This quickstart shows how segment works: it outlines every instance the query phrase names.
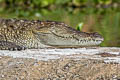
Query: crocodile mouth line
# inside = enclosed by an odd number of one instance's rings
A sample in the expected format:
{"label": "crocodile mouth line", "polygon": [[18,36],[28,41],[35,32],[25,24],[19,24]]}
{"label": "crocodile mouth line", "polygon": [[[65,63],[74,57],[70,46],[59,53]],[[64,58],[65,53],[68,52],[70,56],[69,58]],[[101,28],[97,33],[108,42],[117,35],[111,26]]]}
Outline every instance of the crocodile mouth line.
{"label": "crocodile mouth line", "polygon": [[102,38],[98,40],[92,39],[93,38],[89,39],[83,38],[79,39],[73,36],[71,37],[66,37],[58,35],[53,32],[51,33],[60,38],[62,38],[68,40],[70,39],[71,41],[73,39],[77,41],[79,45],[81,45],[82,47],[82,45],[86,46],[93,45],[98,45],[104,40]]}
{"label": "crocodile mouth line", "polygon": [[60,38],[67,39],[76,39],[76,41],[78,41],[80,40],[75,37],[74,36],[70,37],[71,36],[67,37],[58,35],[53,32],[51,32],[51,33]]}

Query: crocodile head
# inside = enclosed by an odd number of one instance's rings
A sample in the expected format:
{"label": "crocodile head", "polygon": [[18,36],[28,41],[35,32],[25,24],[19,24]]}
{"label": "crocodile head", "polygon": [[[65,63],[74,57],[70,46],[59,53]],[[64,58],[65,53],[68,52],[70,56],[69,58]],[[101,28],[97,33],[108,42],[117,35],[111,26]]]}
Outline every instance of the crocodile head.
{"label": "crocodile head", "polygon": [[79,38],[78,39],[79,43],[78,44],[85,46],[95,46],[101,44],[104,40],[104,39],[100,34],[95,32],[96,33],[82,33],[78,34]]}
{"label": "crocodile head", "polygon": [[46,45],[52,46],[65,47],[74,47],[89,46],[95,46],[100,44],[104,40],[102,36],[100,34],[96,33],[88,33],[79,31],[72,28],[62,23],[49,22],[49,24],[46,22],[44,22],[44,26],[42,27],[40,26],[35,29],[37,30],[32,33],[34,33],[36,38],[42,43]]}
{"label": "crocodile head", "polygon": [[104,39],[100,34],[96,33],[90,33],[80,32],[76,34],[72,33],[74,34],[62,34],[64,35],[60,34],[61,35],[52,32],[44,33],[40,33],[42,32],[38,33],[35,33],[36,37],[41,43],[52,46],[63,47],[75,47],[90,46],[96,46],[100,44],[101,44]]}

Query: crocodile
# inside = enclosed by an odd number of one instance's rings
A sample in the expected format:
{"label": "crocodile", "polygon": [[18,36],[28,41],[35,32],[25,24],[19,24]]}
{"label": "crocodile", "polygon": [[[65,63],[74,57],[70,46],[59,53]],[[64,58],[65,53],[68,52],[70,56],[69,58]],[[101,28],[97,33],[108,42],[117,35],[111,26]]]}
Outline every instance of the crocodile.
{"label": "crocodile", "polygon": [[91,46],[96,46],[100,44],[104,39],[100,34],[96,32],[92,33],[90,33],[79,31],[75,29],[74,29],[66,24],[62,22],[52,21],[44,21],[36,20],[18,19],[1,19],[0,17],[0,50],[18,50],[31,49],[48,48],[54,47],[55,48],[67,48],[72,47],[72,48],[76,47]]}

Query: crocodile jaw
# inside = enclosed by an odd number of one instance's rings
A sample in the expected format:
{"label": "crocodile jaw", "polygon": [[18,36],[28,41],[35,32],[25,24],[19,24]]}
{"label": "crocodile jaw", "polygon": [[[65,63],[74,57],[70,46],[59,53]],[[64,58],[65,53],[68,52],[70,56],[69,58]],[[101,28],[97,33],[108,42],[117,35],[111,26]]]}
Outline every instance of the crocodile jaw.
{"label": "crocodile jaw", "polygon": [[[101,44],[104,40],[104,39],[100,34],[96,33],[87,33],[87,36],[83,36],[82,38],[79,38],[79,43],[77,44],[84,46],[95,46]],[[86,33],[85,32],[85,34],[86,34]]]}
{"label": "crocodile jaw", "polygon": [[86,39],[82,39],[84,40],[80,40],[78,43],[79,45],[84,46],[96,46],[102,43],[104,39],[95,40],[93,39],[90,40]]}
{"label": "crocodile jaw", "polygon": [[79,36],[82,34],[78,35],[80,34],[76,35],[80,37],[75,38],[67,37],[69,38],[57,36],[53,34],[49,33],[51,34],[47,33],[49,34],[40,33],[36,33],[38,34],[35,34],[38,40],[39,38],[40,42],[40,43],[51,46],[64,47],[76,47],[91,46],[96,46],[102,43],[103,39],[104,40],[101,36],[102,35],[97,34],[96,36],[95,33],[90,33],[88,38],[88,36],[86,36],[86,37],[82,35],[83,36]]}

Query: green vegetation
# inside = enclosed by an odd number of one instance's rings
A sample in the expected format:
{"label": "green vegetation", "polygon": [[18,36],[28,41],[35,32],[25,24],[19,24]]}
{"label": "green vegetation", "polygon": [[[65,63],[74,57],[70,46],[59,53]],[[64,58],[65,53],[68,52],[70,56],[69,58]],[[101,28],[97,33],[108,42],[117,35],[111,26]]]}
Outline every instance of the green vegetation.
{"label": "green vegetation", "polygon": [[81,23],[79,23],[76,27],[77,30],[82,31],[83,23],[82,21]]}
{"label": "green vegetation", "polygon": [[66,23],[74,28],[79,25],[80,22],[84,23],[83,27],[77,27],[77,29],[81,31],[92,32],[99,32],[105,39],[104,44],[103,42],[102,46],[120,46],[120,7],[120,0],[0,0],[0,17],[5,18],[20,18],[33,19],[46,20],[61,21]]}

